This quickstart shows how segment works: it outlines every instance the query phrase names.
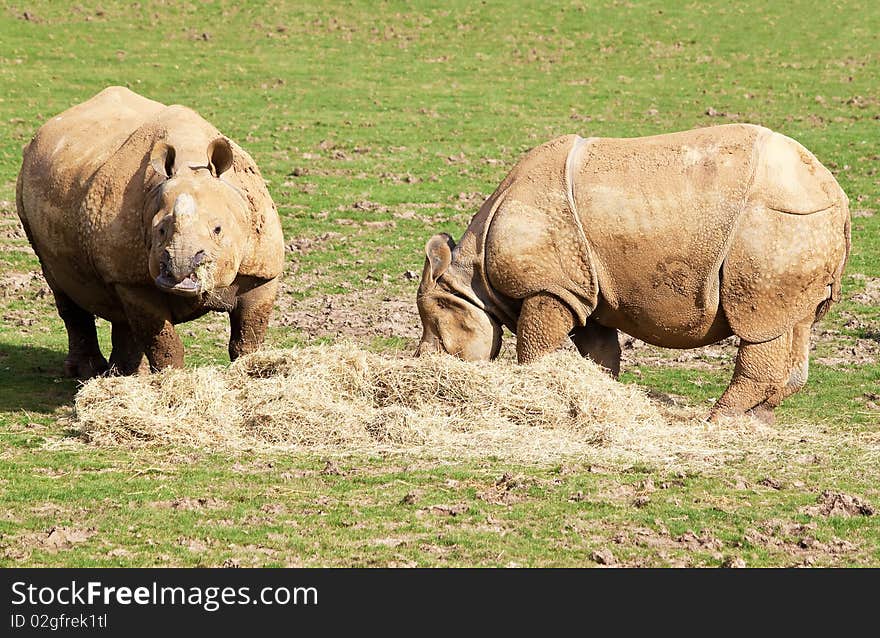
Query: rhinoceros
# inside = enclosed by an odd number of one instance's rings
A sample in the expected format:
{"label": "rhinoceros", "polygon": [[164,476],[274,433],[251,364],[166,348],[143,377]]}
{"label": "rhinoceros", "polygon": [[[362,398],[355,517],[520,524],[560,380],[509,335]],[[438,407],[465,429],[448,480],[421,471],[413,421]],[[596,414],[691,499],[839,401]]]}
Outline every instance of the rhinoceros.
{"label": "rhinoceros", "polygon": [[47,281],[68,334],[70,349],[63,368],[68,375],[87,378],[109,370],[96,336],[95,315],[112,322],[110,368],[123,375],[145,370],[144,353],[152,370],[183,365],[183,347],[173,324],[192,320],[211,310],[229,313],[231,324],[229,352],[231,359],[256,349],[264,338],[283,265],[283,239],[277,211],[253,158],[193,111],[180,105],[166,106],[121,87],[111,87],[44,123],[24,150],[16,191],[17,211]]}
{"label": "rhinoceros", "polygon": [[517,360],[525,364],[560,346],[568,335],[579,351],[617,375],[620,367],[619,331],[663,348],[696,348],[736,335],[740,342],[732,381],[709,415],[750,413],[769,421],[781,400],[802,388],[807,379],[811,328],[840,297],[841,279],[851,244],[848,198],[829,171],[799,142],[760,126],[732,124],[641,138],[585,138],[575,135],[560,137],[529,151],[482,206],[457,244],[445,233],[429,238],[417,302],[424,333],[415,355],[444,351],[468,360],[489,360],[498,355],[503,325],[517,334]]}

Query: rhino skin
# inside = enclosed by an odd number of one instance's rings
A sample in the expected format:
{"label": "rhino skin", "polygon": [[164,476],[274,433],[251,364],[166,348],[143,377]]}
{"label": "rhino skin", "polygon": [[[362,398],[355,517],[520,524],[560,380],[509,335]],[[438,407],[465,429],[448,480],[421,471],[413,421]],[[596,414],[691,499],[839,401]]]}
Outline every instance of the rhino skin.
{"label": "rhino skin", "polygon": [[457,246],[448,234],[435,235],[426,244],[426,259],[417,301],[424,331],[416,354],[443,351],[468,359],[491,359],[498,355],[502,324],[517,334],[517,359],[525,364],[558,347],[568,335],[580,351],[617,375],[621,364],[618,330],[660,347],[695,348],[737,335],[740,343],[732,382],[714,406],[711,416],[750,412],[769,421],[782,399],[801,389],[807,380],[810,329],[840,297],[842,275],[850,249],[850,218],[847,197],[829,171],[798,142],[761,126],[733,124],[641,138],[583,138],[573,135],[557,138],[530,151],[513,169],[472,220]]}
{"label": "rhino skin", "polygon": [[[109,87],[85,102],[71,108],[45,123],[25,148],[16,190],[17,211],[29,240],[36,253],[69,335],[69,352],[63,368],[68,375],[87,378],[109,370],[127,375],[144,369],[144,353],[152,370],[183,366],[183,347],[173,325],[192,320],[211,310],[229,313],[231,325],[230,358],[255,350],[263,341],[277,292],[285,252],[278,213],[253,159],[195,112],[183,106],[166,106],[121,87]],[[98,346],[95,315],[112,322],[112,351],[108,365]]]}

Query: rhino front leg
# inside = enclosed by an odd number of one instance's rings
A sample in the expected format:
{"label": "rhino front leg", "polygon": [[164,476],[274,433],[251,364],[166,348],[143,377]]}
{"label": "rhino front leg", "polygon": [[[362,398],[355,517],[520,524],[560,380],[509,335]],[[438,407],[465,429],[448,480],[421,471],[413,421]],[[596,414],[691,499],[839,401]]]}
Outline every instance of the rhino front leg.
{"label": "rhino front leg", "polygon": [[111,369],[117,374],[128,375],[149,371],[149,366],[144,366],[144,352],[126,320],[112,323],[111,339],[112,343],[112,350],[110,358]]}
{"label": "rhino front leg", "polygon": [[234,307],[230,314],[230,320],[231,332],[229,344],[229,356],[232,361],[243,355],[256,351],[263,343],[268,325],[272,312],[278,288],[278,280],[274,279],[239,294]]}
{"label": "rhino front leg", "polygon": [[116,291],[122,303],[135,342],[147,356],[151,371],[158,371],[169,367],[182,368],[184,364],[184,349],[167,312],[160,293],[141,287],[117,286]]}
{"label": "rhino front leg", "polygon": [[519,363],[524,364],[532,362],[544,355],[554,351],[560,347],[575,325],[575,321],[571,311],[558,297],[548,293],[539,293],[526,298],[523,303],[517,326],[517,355]]}
{"label": "rhino front leg", "polygon": [[773,422],[773,410],[781,401],[783,389],[788,379],[792,332],[791,330],[768,342],[754,343],[741,340],[731,383],[716,403],[710,415],[710,419],[715,420],[722,415],[736,416],[752,411],[754,415],[768,422]]}
{"label": "rhino front leg", "polygon": [[610,372],[613,378],[617,379],[620,373],[621,353],[617,330],[600,325],[592,321],[588,321],[586,325],[575,329],[570,335],[571,339],[582,356],[587,357]]}
{"label": "rhino front leg", "polygon": [[67,376],[85,379],[100,375],[107,371],[108,365],[99,348],[95,324],[95,316],[82,308],[64,293],[53,289],[57,309],[64,322],[68,335],[68,355],[64,362],[64,371]]}

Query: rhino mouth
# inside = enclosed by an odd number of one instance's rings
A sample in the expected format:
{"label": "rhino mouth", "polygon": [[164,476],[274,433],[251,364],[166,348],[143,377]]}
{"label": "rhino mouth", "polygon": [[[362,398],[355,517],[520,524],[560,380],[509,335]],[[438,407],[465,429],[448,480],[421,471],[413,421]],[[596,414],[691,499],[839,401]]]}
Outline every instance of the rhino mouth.
{"label": "rhino mouth", "polygon": [[155,284],[164,291],[181,296],[197,296],[201,291],[201,286],[197,276],[193,273],[179,281],[175,281],[171,276],[166,273],[161,273],[155,280]]}

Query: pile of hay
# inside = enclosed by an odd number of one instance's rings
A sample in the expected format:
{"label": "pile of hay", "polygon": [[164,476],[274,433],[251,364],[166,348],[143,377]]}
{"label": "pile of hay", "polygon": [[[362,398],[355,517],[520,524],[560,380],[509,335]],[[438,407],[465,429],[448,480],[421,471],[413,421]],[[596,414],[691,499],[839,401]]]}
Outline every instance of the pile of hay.
{"label": "pile of hay", "polygon": [[72,427],[99,446],[151,444],[191,446],[211,450],[285,450],[343,454],[403,451],[439,457],[480,457],[492,455],[515,460],[551,462],[573,457],[610,462],[647,462],[676,465],[715,461],[757,449],[756,440],[771,451],[779,449],[779,432],[748,419],[717,424],[703,423],[694,413],[659,405],[636,386],[616,383],[592,363],[571,352],[559,352],[526,367],[510,362],[466,363],[451,357],[395,358],[367,352],[350,343],[254,353],[229,366],[167,371],[153,376],[97,378],[84,385],[76,396]]}

